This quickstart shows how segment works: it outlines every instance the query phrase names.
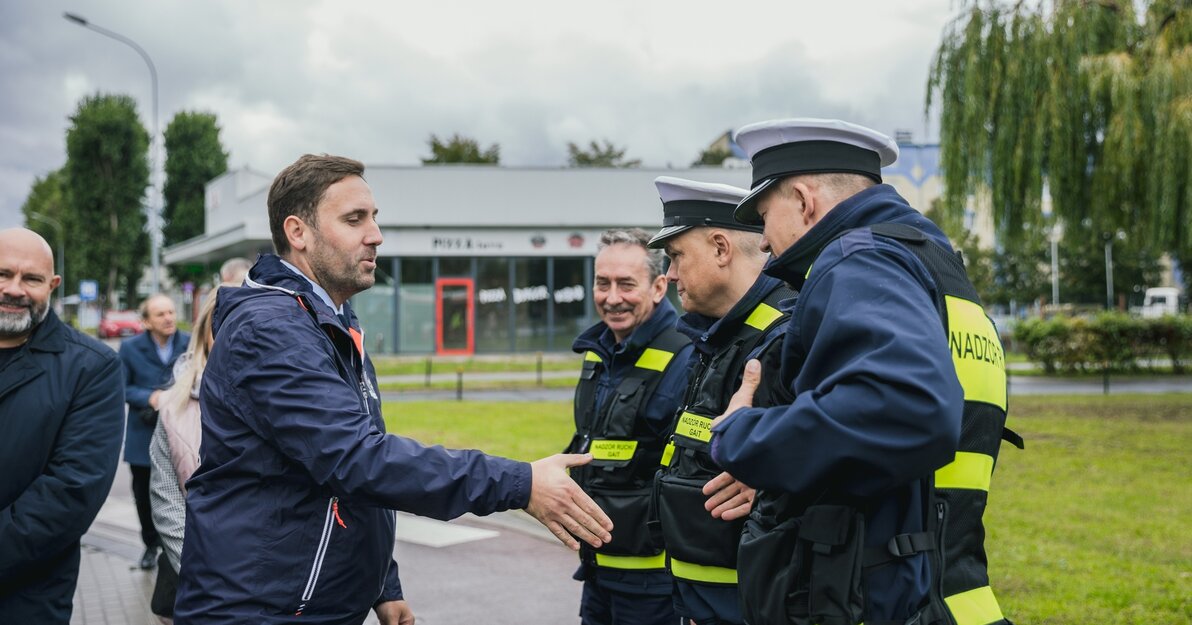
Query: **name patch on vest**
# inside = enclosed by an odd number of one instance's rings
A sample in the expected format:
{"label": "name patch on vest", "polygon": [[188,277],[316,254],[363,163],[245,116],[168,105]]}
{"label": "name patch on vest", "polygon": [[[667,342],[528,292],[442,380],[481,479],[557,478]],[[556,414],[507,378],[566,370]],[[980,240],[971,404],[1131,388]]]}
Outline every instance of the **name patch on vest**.
{"label": "name patch on vest", "polygon": [[615,461],[628,461],[632,458],[637,446],[638,442],[634,440],[621,440],[599,439],[601,440],[592,440],[589,451],[593,456],[594,460]]}
{"label": "name patch on vest", "polygon": [[688,412],[683,412],[680,416],[676,425],[675,435],[697,440],[706,443],[710,441],[711,437],[711,418],[698,415]]}
{"label": "name patch on vest", "polygon": [[966,401],[975,401],[992,404],[1006,410],[1006,380],[1004,351],[993,323],[989,320],[981,306],[971,301],[951,296],[945,296],[949,333],[948,341],[957,375],[963,389]]}

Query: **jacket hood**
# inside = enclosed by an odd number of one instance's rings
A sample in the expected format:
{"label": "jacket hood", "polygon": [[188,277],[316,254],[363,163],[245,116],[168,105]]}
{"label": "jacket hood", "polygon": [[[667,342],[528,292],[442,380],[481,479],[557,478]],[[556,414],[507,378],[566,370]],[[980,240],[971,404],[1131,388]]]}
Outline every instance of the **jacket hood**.
{"label": "jacket hood", "polygon": [[[283,265],[279,257],[270,253],[260,256],[250,271],[243,287],[222,287],[213,313],[212,326],[213,333],[218,334],[220,328],[229,315],[245,302],[263,297],[287,297],[292,299],[299,295],[303,296],[304,304],[314,309],[320,325],[334,325],[347,332],[333,310],[327,306],[319,296],[315,294],[309,281],[303,276],[298,275]],[[344,312],[352,327],[358,327],[357,320],[349,304],[345,301]]]}
{"label": "jacket hood", "polygon": [[932,222],[916,210],[889,185],[879,183],[844,200],[831,210],[801,238],[781,255],[771,259],[763,271],[768,275],[783,280],[797,289],[801,287],[812,264],[826,245],[846,231],[882,223],[897,223],[909,225],[918,229],[934,241],[951,250],[951,245],[945,234]]}
{"label": "jacket hood", "polygon": [[[679,313],[665,296],[647,320],[637,327],[621,347],[621,352],[634,353],[643,351],[660,333],[675,326]],[[605,323],[600,321],[580,334],[574,342],[572,348],[578,354],[589,350],[597,352],[606,362],[610,358],[615,347],[615,339]]]}

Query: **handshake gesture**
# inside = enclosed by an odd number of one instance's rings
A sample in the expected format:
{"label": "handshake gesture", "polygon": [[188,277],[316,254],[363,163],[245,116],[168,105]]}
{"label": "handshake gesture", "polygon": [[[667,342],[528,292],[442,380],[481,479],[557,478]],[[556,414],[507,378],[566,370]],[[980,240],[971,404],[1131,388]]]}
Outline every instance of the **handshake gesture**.
{"label": "handshake gesture", "polygon": [[612,522],[607,516],[570,476],[568,471],[569,467],[585,465],[592,460],[591,454],[556,454],[531,463],[532,475],[531,495],[526,511],[544,525],[564,544],[574,550],[579,550],[578,538],[596,548],[611,540]]}

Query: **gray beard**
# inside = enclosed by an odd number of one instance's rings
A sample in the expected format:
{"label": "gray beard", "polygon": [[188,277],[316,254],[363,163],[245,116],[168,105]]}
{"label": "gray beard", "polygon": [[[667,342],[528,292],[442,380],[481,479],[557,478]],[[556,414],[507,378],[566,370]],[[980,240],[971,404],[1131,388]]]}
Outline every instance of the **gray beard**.
{"label": "gray beard", "polygon": [[48,314],[49,304],[48,300],[39,307],[35,303],[31,309],[22,313],[10,313],[0,312],[0,338],[7,339],[22,337],[30,333],[32,329],[43,321]]}

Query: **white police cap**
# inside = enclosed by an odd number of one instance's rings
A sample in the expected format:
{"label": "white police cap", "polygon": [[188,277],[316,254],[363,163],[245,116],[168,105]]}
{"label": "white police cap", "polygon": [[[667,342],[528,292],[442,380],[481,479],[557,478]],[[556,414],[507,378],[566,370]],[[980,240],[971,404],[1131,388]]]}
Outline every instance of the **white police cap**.
{"label": "white police cap", "polygon": [[896,162],[899,152],[897,144],[888,136],[866,127],[838,120],[806,118],[792,118],[760,122],[747,125],[734,132],[734,140],[750,157],[753,173],[750,193],[737,206],[735,216],[738,221],[749,224],[761,224],[756,211],[756,202],[759,195],[775,181],[790,175],[821,173],[853,173],[867,176],[881,183],[881,168]]}
{"label": "white police cap", "polygon": [[663,227],[648,243],[649,248],[662,248],[667,240],[694,227],[712,226],[761,233],[760,227],[740,223],[734,220],[733,214],[737,204],[749,193],[744,189],[725,184],[702,182],[660,175],[654,182],[663,205]]}

